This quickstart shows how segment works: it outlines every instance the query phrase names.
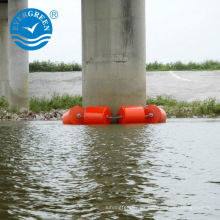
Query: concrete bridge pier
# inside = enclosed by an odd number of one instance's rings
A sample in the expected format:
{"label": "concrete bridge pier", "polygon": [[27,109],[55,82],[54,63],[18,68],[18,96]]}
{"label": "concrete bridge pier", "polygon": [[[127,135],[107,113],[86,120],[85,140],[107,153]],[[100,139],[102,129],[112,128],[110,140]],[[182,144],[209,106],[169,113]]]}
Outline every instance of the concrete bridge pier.
{"label": "concrete bridge pier", "polygon": [[4,0],[0,0],[0,97],[5,96],[9,102],[10,106],[20,111],[27,110],[29,105],[29,87],[28,83],[29,65],[28,52],[23,50],[14,44],[9,33],[9,26],[13,18],[19,11],[28,7],[28,0],[9,0],[11,1]]}
{"label": "concrete bridge pier", "polygon": [[113,115],[116,115],[120,106],[125,105],[145,105],[146,101],[146,61],[145,28],[145,0],[82,0],[82,22],[83,44],[83,103],[84,107],[91,106],[108,106],[111,108]]}
{"label": "concrete bridge pier", "polygon": [[[28,51],[23,50],[16,45],[12,40],[10,36],[9,38],[8,63],[10,87],[9,98],[10,105],[20,111],[23,111],[28,109],[29,105],[29,84],[28,80],[29,68],[29,56]],[[20,11],[26,8],[28,8],[28,0],[9,0],[8,3],[8,20],[9,24],[10,24],[14,16]]]}
{"label": "concrete bridge pier", "polygon": [[8,63],[8,6],[7,2],[0,1],[0,97],[5,96],[8,100],[9,96],[9,82]]}

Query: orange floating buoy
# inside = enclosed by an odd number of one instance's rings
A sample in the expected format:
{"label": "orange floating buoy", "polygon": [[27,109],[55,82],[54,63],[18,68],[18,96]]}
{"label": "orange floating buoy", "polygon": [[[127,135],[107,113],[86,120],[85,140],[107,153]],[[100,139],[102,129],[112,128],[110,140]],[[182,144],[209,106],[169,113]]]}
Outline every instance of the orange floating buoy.
{"label": "orange floating buoy", "polygon": [[78,125],[84,124],[84,117],[83,119],[84,112],[84,108],[80,106],[77,106],[73,107],[65,113],[63,114],[62,118],[63,124],[67,124]]}
{"label": "orange floating buoy", "polygon": [[119,110],[118,115],[119,119],[118,120],[120,124],[137,123],[146,123],[145,120],[145,112],[143,107],[141,106],[122,106]]}
{"label": "orange floating buoy", "polygon": [[146,123],[165,123],[167,118],[166,112],[164,110],[157,106],[153,105],[148,105],[150,106],[146,106],[144,110],[145,112],[146,119]]}
{"label": "orange floating buoy", "polygon": [[109,107],[87,107],[84,113],[84,123],[88,125],[91,124],[110,124],[111,122],[111,109],[110,111]]}

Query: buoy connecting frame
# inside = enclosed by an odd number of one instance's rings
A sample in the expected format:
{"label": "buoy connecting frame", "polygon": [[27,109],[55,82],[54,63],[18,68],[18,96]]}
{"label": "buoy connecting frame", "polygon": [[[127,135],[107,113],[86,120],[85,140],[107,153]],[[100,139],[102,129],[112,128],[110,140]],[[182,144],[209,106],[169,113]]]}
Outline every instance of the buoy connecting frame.
{"label": "buoy connecting frame", "polygon": [[160,123],[165,123],[167,118],[166,112],[161,108],[157,106],[153,105],[142,107],[144,106],[123,106],[119,109],[118,114],[117,116],[112,116],[109,107],[87,107],[84,111],[83,107],[77,106],[74,107],[69,110],[65,113],[64,114],[62,118],[64,124],[79,125],[86,124],[84,125],[101,124],[111,124],[112,119],[117,119],[118,123],[121,124],[128,124],[147,123],[151,124]]}

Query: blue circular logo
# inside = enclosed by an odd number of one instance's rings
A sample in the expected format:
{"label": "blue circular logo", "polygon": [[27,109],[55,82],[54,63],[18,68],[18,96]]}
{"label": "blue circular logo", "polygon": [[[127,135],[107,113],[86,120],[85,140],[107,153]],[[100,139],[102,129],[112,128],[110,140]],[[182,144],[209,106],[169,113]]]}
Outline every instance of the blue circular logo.
{"label": "blue circular logo", "polygon": [[13,19],[10,26],[10,33],[13,40],[16,45],[25,50],[36,50],[40,49],[46,45],[49,41],[51,39],[52,31],[53,31],[52,24],[49,17],[43,12],[41,10],[33,8],[29,8],[21,11],[17,14],[16,15]]}

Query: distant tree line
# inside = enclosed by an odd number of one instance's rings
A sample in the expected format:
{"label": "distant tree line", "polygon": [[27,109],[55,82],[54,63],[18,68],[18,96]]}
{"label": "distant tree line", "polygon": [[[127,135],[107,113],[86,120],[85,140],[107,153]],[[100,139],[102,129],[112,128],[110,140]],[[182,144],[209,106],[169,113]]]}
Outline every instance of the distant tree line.
{"label": "distant tree line", "polygon": [[[220,70],[220,62],[216,61],[207,61],[200,63],[191,62],[187,63],[177,62],[164,64],[156,61],[157,62],[150,63],[146,65],[146,70],[149,71],[193,71],[214,70]],[[38,61],[34,61],[29,64],[29,68],[30,72],[57,72],[78,71],[82,71],[82,67],[81,64],[75,63],[54,62],[48,61],[41,61],[43,62]]]}
{"label": "distant tree line", "polygon": [[147,64],[146,68],[148,72],[149,71],[194,71],[213,70],[220,70],[220,62],[216,61],[207,61],[200,63],[190,62],[185,64],[181,62],[169,63],[165,64],[157,62]]}
{"label": "distant tree line", "polygon": [[76,63],[68,63],[60,62],[42,61],[43,62],[38,61],[34,61],[34,62],[29,63],[29,71],[32,72],[59,72],[76,71],[80,71],[82,70],[82,66],[80,64]]}

